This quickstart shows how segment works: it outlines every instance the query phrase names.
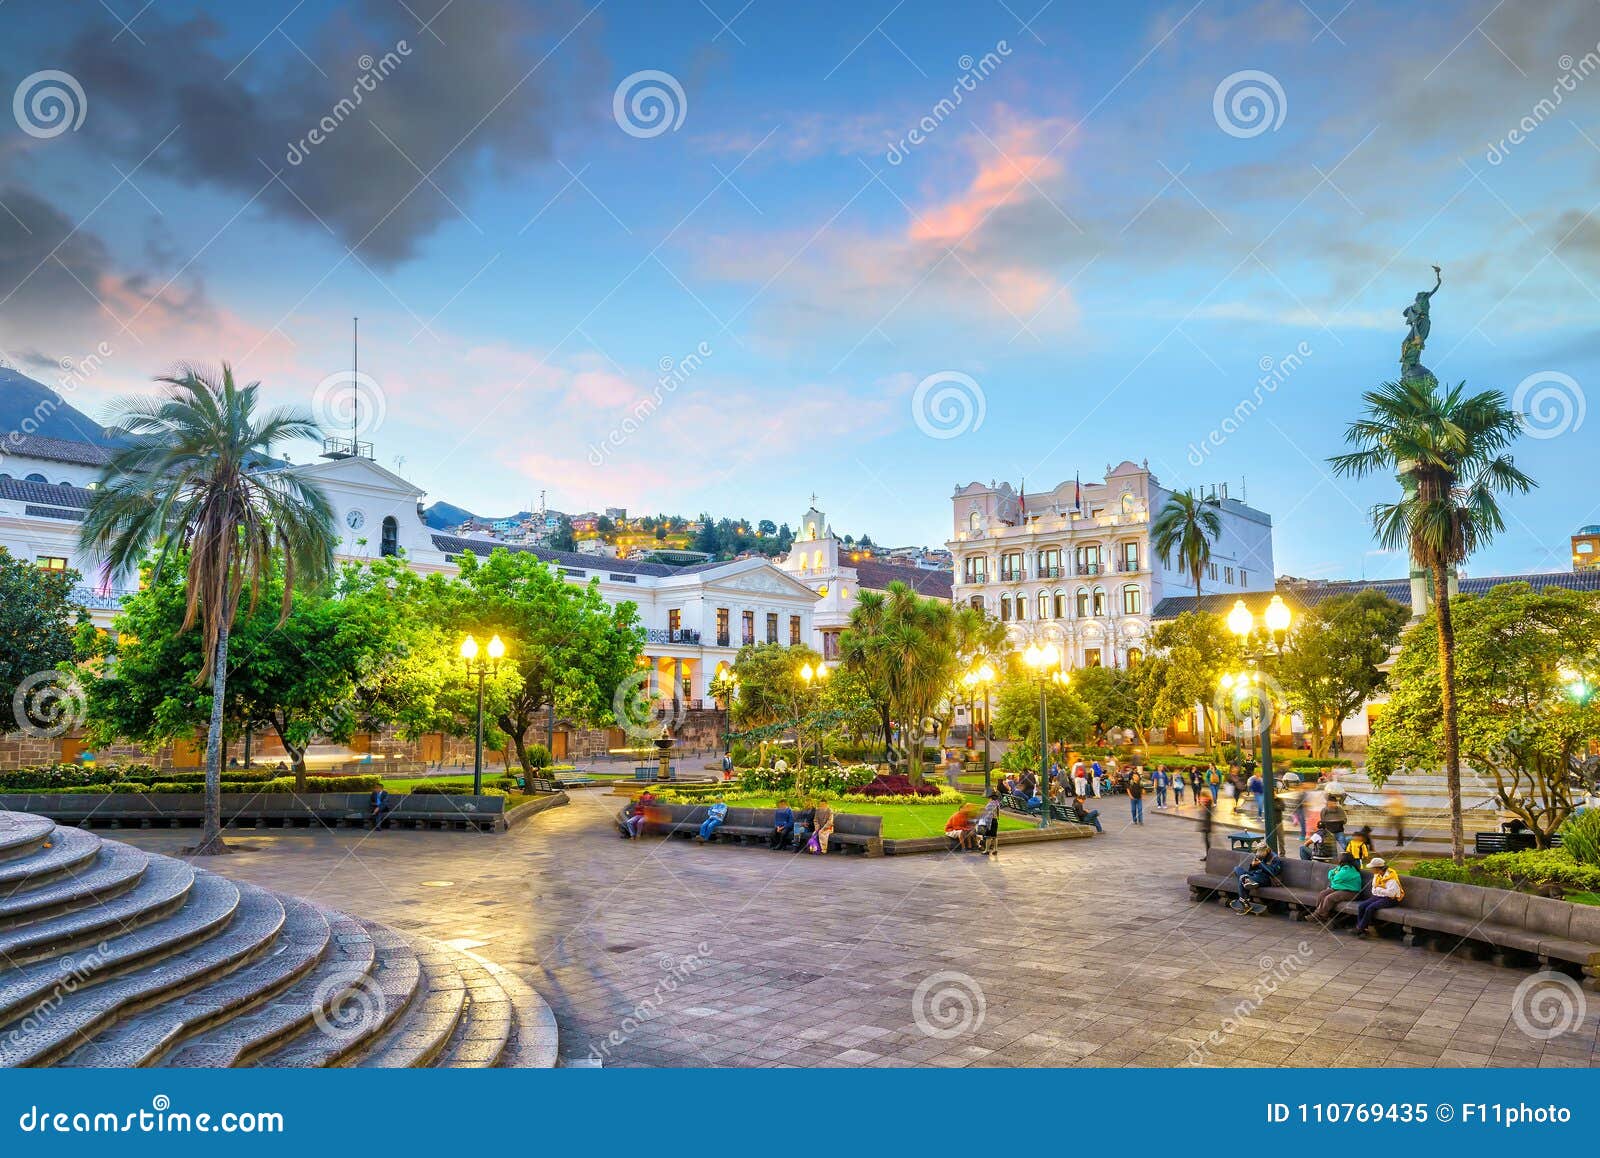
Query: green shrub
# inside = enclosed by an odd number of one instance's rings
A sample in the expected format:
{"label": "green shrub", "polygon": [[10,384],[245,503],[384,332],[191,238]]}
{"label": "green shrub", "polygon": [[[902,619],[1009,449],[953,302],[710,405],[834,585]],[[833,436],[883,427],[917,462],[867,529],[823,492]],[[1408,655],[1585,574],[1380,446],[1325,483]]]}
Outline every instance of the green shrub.
{"label": "green shrub", "polygon": [[409,795],[447,795],[452,796],[472,794],[471,786],[442,784],[422,784],[411,788]]}
{"label": "green shrub", "polygon": [[491,783],[493,787],[509,792],[518,788],[518,780],[510,776],[496,777]]}
{"label": "green shrub", "polygon": [[1600,810],[1588,809],[1582,813],[1568,818],[1559,830],[1562,841],[1562,847],[1571,858],[1582,865],[1600,867]]}
{"label": "green shrub", "polygon": [[1524,891],[1536,891],[1544,886],[1574,891],[1600,891],[1600,866],[1579,863],[1564,846],[1560,848],[1497,853],[1471,860],[1465,866],[1457,866],[1448,860],[1431,860],[1419,862],[1411,871],[1415,876]]}
{"label": "green shrub", "polygon": [[551,762],[551,756],[549,750],[545,745],[535,743],[527,747],[526,751],[529,764],[533,769],[542,769],[548,767]]}

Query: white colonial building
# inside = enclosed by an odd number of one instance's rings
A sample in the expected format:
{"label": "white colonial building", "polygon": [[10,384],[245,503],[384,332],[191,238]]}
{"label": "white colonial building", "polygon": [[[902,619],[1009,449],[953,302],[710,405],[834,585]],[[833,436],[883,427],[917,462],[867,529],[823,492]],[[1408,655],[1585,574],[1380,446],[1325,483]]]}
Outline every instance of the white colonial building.
{"label": "white colonial building", "polygon": [[[604,599],[636,603],[646,634],[644,660],[661,700],[706,701],[709,685],[721,665],[731,665],[740,646],[747,643],[813,644],[816,591],[767,560],[756,558],[679,567],[441,534],[422,521],[423,490],[371,459],[370,445],[334,440],[321,460],[282,467],[315,480],[330,497],[342,535],[336,556],[342,561],[400,554],[417,571],[456,573],[456,559],[465,552],[487,557],[495,549],[532,553],[552,563],[571,583],[597,581]],[[46,568],[75,570],[82,578],[73,595],[99,625],[107,628],[130,589],[107,579],[102,559],[78,547],[79,524],[112,444],[106,433],[56,398],[49,428],[56,437],[14,432],[0,437],[0,544],[14,556]],[[23,378],[28,393],[20,404],[30,408],[49,391]],[[0,383],[14,404],[24,388],[10,378]]]}
{"label": "white colonial building", "polygon": [[[1152,610],[1161,599],[1194,590],[1192,578],[1159,558],[1151,546],[1150,523],[1172,495],[1146,467],[1124,460],[1098,481],[1069,480],[1050,490],[1021,494],[1009,485],[972,483],[956,490],[952,499],[954,534],[948,545],[954,558],[954,599],[980,608],[1005,623],[1016,641],[1050,640],[1062,647],[1070,667],[1136,664],[1148,648]],[[1211,563],[1202,577],[1203,592],[1234,594],[1271,590],[1274,582],[1271,516],[1228,496],[1224,486],[1205,494],[1219,516],[1223,530],[1212,546]]]}
{"label": "white colonial building", "polygon": [[813,632],[806,641],[828,661],[839,658],[839,639],[847,626],[861,590],[886,590],[892,582],[902,582],[921,595],[949,602],[952,596],[951,574],[946,570],[886,562],[860,550],[853,550],[835,536],[824,515],[814,504],[803,514],[799,531],[781,566],[788,575],[815,592],[817,599],[812,615]]}

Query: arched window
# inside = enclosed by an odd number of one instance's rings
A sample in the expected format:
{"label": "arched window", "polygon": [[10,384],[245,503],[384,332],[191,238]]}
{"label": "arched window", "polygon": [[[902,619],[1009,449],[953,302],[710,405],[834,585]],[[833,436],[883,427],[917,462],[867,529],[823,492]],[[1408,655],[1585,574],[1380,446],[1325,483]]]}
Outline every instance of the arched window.
{"label": "arched window", "polygon": [[977,532],[981,530],[981,513],[975,510],[970,513],[969,520],[969,529],[973,532]]}
{"label": "arched window", "polygon": [[1057,591],[1054,595],[1054,618],[1059,619],[1064,619],[1068,617],[1068,607],[1067,596],[1062,592]]}
{"label": "arched window", "polygon": [[1027,600],[1024,593],[1018,592],[1015,598],[1015,613],[1017,621],[1024,621],[1027,617],[1026,613],[1027,607]]}
{"label": "arched window", "polygon": [[1050,595],[1044,591],[1037,594],[1037,612],[1036,619],[1043,621],[1050,617]]}
{"label": "arched window", "polygon": [[970,597],[970,607],[982,613],[985,609],[984,600],[984,596],[980,594],[976,594]]}
{"label": "arched window", "polygon": [[1103,588],[1097,586],[1093,590],[1093,614],[1097,617],[1103,617],[1107,614],[1106,603],[1106,596]]}
{"label": "arched window", "polygon": [[1085,618],[1089,616],[1089,592],[1085,589],[1081,588],[1077,591],[1076,598],[1076,616],[1079,618]]}
{"label": "arched window", "polygon": [[1130,668],[1137,666],[1143,659],[1142,649],[1135,647],[1129,647],[1127,651],[1127,663]]}
{"label": "arched window", "polygon": [[1123,613],[1130,615],[1140,614],[1142,610],[1142,592],[1139,586],[1131,584],[1123,587]]}
{"label": "arched window", "polygon": [[397,555],[399,549],[397,520],[392,516],[387,516],[382,520],[380,552],[383,557],[391,557]]}
{"label": "arched window", "polygon": [[47,479],[44,475],[37,473],[30,473],[25,477],[25,481],[37,483],[47,483]]}
{"label": "arched window", "polygon": [[1011,596],[1003,594],[1000,598],[999,606],[1000,612],[1000,620],[1003,622],[1009,622],[1011,618]]}
{"label": "arched window", "polygon": [[1134,510],[1135,504],[1135,500],[1132,493],[1123,493],[1121,500],[1122,510],[1124,514],[1131,514]]}

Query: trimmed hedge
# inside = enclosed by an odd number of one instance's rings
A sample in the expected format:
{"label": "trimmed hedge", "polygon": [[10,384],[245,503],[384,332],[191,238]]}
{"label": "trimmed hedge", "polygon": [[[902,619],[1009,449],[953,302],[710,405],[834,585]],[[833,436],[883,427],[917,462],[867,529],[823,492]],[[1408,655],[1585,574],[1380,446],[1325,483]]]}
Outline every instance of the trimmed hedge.
{"label": "trimmed hedge", "polygon": [[1528,892],[1539,892],[1550,888],[1568,891],[1600,891],[1600,866],[1583,864],[1574,859],[1564,846],[1552,849],[1496,853],[1470,860],[1461,867],[1446,859],[1422,861],[1413,866],[1410,873],[1420,877]]}
{"label": "trimmed hedge", "polygon": [[[36,792],[54,794],[199,794],[204,792],[204,782],[165,780],[149,783],[126,781],[42,788],[13,788],[0,785],[0,792]],[[308,776],[304,792],[315,793],[369,792],[381,786],[381,779],[375,775]],[[221,783],[221,792],[235,794],[288,793],[296,792],[295,779],[291,776],[262,781],[237,782],[225,779]]]}

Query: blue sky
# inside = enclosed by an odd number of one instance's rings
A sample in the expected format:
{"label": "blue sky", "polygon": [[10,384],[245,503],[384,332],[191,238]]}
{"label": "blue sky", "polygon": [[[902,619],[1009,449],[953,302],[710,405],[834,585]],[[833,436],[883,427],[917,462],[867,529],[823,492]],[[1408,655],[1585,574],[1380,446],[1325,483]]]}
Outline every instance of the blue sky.
{"label": "blue sky", "polygon": [[[1470,565],[1472,574],[1566,568],[1566,535],[1600,516],[1586,473],[1594,428],[1581,420],[1598,366],[1600,7],[1591,0],[1413,5],[1333,0],[1090,6],[1035,0],[511,4],[509,0],[223,5],[107,0],[109,4],[12,1],[0,9],[0,81],[24,103],[0,131],[0,349],[18,367],[51,384],[100,351],[70,383],[75,402],[92,412],[181,359],[233,362],[276,398],[337,412],[352,315],[361,315],[365,438],[436,498],[499,514],[548,494],[550,504],[795,518],[815,491],[837,527],[891,542],[944,541],[952,488],[978,478],[1045,485],[1144,458],[1167,486],[1228,482],[1275,516],[1279,573],[1330,577],[1402,575],[1405,560],[1374,555],[1363,511],[1393,483],[1335,484],[1325,470],[1364,388],[1396,375],[1404,306],[1445,268],[1425,360],[1442,378],[1519,391],[1536,427],[1515,452],[1542,489],[1508,503],[1508,531]],[[630,112],[628,96],[655,84],[670,104],[667,126]],[[66,128],[23,98],[54,85],[75,109]]]}

